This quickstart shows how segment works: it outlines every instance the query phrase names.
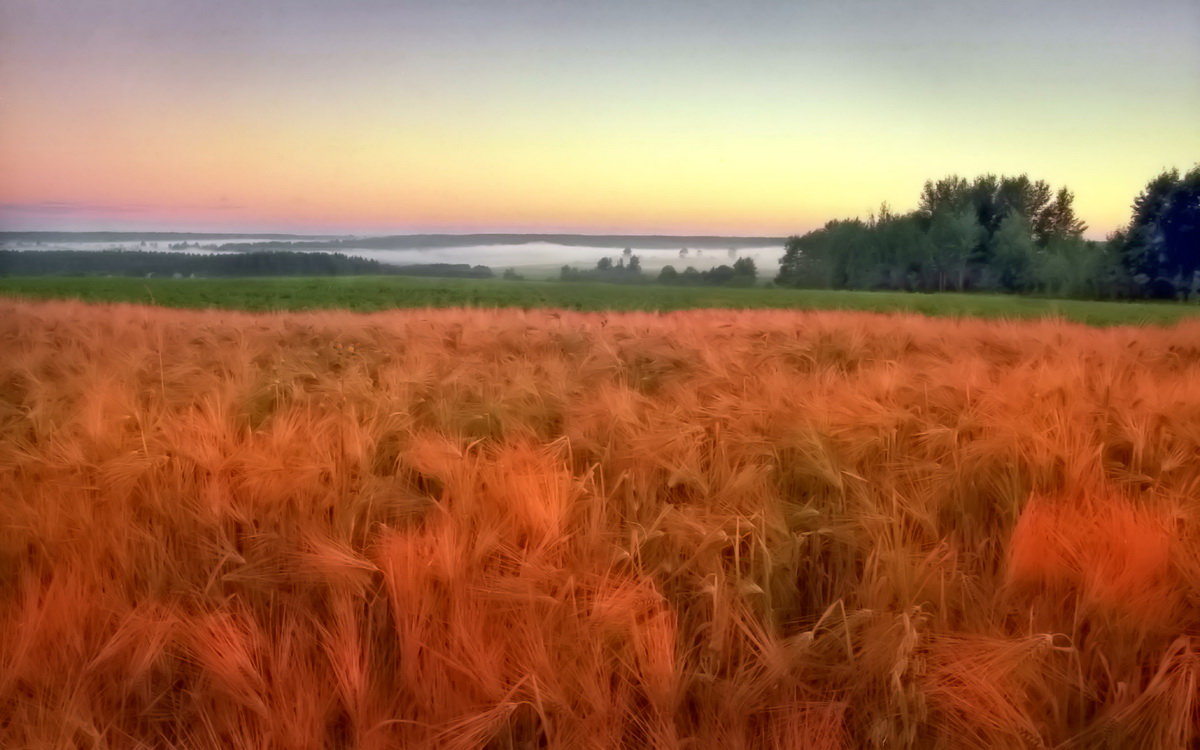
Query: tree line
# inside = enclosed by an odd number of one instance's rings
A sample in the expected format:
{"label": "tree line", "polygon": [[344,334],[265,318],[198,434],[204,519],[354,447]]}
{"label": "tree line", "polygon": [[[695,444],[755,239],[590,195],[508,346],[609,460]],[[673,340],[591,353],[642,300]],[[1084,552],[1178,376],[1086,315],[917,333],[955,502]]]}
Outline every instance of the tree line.
{"label": "tree line", "polygon": [[1187,298],[1195,288],[1200,264],[1200,169],[1199,165],[1184,175],[1171,169],[1154,178],[1134,200],[1130,223],[1101,242],[1082,238],[1086,226],[1074,213],[1074,194],[1066,187],[1055,190],[1046,182],[1022,176],[983,175],[970,180],[956,175],[925,183],[915,211],[896,215],[885,205],[868,218],[831,221],[822,228],[787,240],[776,283],[787,286],[844,289],[885,289],[918,291],[981,290],[1091,298]]}
{"label": "tree line", "polygon": [[732,265],[719,265],[707,270],[699,271],[690,265],[680,272],[671,265],[665,265],[656,279],[659,284],[689,286],[697,285],[718,286],[753,286],[757,279],[757,271],[754,259],[747,257],[736,259]]}
{"label": "tree line", "polygon": [[98,251],[63,250],[31,251],[2,250],[0,254],[0,275],[28,276],[33,275],[201,276],[210,277],[384,275],[427,276],[471,278],[490,278],[495,275],[490,267],[440,263],[399,266],[337,253],[301,252],[260,252],[204,255],[170,252],[112,250]]}
{"label": "tree line", "polygon": [[612,283],[653,283],[687,286],[753,286],[757,278],[757,271],[753,259],[748,257],[736,259],[732,265],[719,265],[707,270],[701,271],[690,265],[680,272],[672,265],[665,265],[656,277],[652,278],[643,272],[640,258],[628,247],[619,258],[601,257],[592,269],[577,269],[565,264],[560,271],[560,281],[594,281]]}

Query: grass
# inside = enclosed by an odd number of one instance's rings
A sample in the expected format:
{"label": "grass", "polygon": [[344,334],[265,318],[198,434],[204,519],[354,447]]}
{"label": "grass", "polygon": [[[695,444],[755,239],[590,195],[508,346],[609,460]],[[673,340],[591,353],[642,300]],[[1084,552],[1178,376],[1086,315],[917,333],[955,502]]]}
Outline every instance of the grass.
{"label": "grass", "polygon": [[27,278],[0,278],[0,294],[40,299],[68,298],[98,302],[140,302],[178,308],[218,308],[254,311],[344,309],[365,312],[399,308],[467,306],[570,309],[584,311],[665,311],[702,308],[753,309],[757,308],[853,310],[1012,319],[1052,317],[1096,325],[1139,324],[1171,324],[1200,314],[1200,307],[1173,303],[1138,303],[1062,300],[1004,295],[966,294],[927,294],[810,290],[643,286],[535,281],[471,280],[398,277],[346,277],[195,280],[61,277]]}
{"label": "grass", "polygon": [[1185,748],[1200,741],[1200,326],[1091,328],[1054,321],[1006,322],[834,312],[696,310],[664,314],[464,309],[270,314],[0,300],[0,747],[895,748]]}

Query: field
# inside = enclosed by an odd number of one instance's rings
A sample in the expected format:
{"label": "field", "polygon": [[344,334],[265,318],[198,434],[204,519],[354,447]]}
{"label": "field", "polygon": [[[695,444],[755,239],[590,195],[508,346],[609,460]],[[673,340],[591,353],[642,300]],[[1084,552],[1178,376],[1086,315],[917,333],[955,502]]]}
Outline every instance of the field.
{"label": "field", "polygon": [[[697,310],[671,313],[464,309],[269,314],[0,299],[0,747],[379,748],[1186,748],[1200,738],[1200,322],[1141,328],[835,312]],[[264,304],[333,305],[335,290],[367,308],[403,303],[389,293],[515,295],[537,288],[548,305],[569,292],[587,308],[597,291],[583,286],[274,281]],[[137,294],[143,282],[3,281],[3,290]],[[217,286],[160,282],[146,286],[165,304],[232,304],[249,285],[205,301]]]}
{"label": "field", "polygon": [[853,310],[1014,319],[1053,317],[1089,324],[1168,324],[1200,314],[1200,306],[1171,303],[1140,303],[1058,300],[1023,296],[972,294],[917,294],[913,293],[624,285],[558,282],[377,277],[271,278],[233,280],[42,277],[38,278],[0,277],[0,294],[41,299],[69,298],[101,302],[134,302],[181,308],[218,308],[256,311],[342,309],[366,312],[398,308],[442,307],[453,306],[543,308],[582,310],[672,311],[697,308]]}

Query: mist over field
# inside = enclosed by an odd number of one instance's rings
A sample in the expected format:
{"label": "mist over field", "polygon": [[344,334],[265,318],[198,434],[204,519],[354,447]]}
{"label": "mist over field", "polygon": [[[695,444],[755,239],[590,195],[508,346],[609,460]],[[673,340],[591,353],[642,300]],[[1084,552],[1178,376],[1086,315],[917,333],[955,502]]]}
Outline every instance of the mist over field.
{"label": "mist over field", "polygon": [[[497,272],[512,268],[532,278],[557,276],[564,265],[582,269],[592,268],[601,257],[619,258],[625,248],[606,245],[559,244],[546,242],[516,242],[509,244],[452,245],[397,249],[381,249],[359,246],[351,238],[338,241],[336,248],[323,248],[311,252],[327,252],[333,249],[342,254],[399,266],[441,263],[489,266]],[[706,247],[688,246],[687,238],[680,238],[679,246],[672,248],[627,246],[638,256],[645,271],[657,274],[664,266],[671,265],[681,271],[690,266],[702,271],[748,257],[767,273],[778,266],[784,251],[783,245],[746,246],[740,243],[721,248],[711,241]],[[176,242],[161,240],[85,241],[56,240],[40,242],[11,240],[0,244],[0,248],[32,252],[56,250],[101,251],[118,249],[123,251],[178,252],[193,254],[218,254],[224,244],[245,246],[237,252],[254,252],[257,247],[267,247],[261,239],[235,236],[216,240],[180,240]]]}
{"label": "mist over field", "polygon": [[[510,267],[531,274],[557,275],[562,264],[583,269],[593,267],[600,257],[618,258],[623,250],[619,248],[553,245],[548,243],[530,243],[521,245],[493,245],[422,250],[345,250],[351,254],[393,264],[436,262],[480,264],[499,270]],[[784,248],[780,245],[775,247],[757,247],[720,250],[689,248],[686,256],[680,256],[680,249],[647,249],[631,248],[640,259],[644,270],[657,273],[663,266],[672,265],[681,271],[689,265],[699,270],[707,270],[739,258],[751,258],[762,268],[769,270],[778,266]]]}

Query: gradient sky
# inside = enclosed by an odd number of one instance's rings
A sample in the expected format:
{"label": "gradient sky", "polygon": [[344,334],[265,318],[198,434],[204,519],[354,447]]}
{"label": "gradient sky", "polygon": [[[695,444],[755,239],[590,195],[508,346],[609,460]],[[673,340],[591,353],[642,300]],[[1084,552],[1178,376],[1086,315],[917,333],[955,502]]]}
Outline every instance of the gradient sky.
{"label": "gradient sky", "polygon": [[923,180],[951,173],[1027,173],[1075,190],[1077,210],[1098,238],[1126,220],[1133,195],[1162,167],[1186,168],[1200,160],[1200,3],[1195,0],[894,0],[738,1],[554,0],[0,0],[0,228],[345,232],[476,231],[590,231],[785,235],[811,229],[831,218],[865,214],[884,200],[900,211],[913,208]]}

